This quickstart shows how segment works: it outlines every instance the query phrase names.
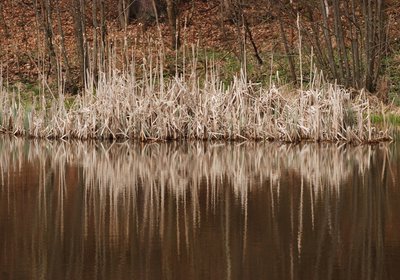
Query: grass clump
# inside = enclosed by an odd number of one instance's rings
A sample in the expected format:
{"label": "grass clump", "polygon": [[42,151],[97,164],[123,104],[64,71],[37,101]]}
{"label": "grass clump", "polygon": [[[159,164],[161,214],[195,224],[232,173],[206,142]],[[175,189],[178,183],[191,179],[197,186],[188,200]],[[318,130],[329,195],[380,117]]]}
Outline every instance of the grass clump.
{"label": "grass clump", "polygon": [[379,114],[373,114],[371,115],[371,119],[372,123],[377,124],[381,124],[386,122],[392,125],[396,125],[396,126],[400,125],[400,115],[390,113],[390,114],[385,115]]}

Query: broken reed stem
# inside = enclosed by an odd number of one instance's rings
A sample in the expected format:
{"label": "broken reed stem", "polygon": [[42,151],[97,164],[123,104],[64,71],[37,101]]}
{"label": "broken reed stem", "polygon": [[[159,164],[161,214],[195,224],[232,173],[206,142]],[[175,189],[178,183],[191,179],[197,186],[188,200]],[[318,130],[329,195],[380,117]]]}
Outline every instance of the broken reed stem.
{"label": "broken reed stem", "polygon": [[[389,139],[388,130],[380,131],[372,126],[369,120],[370,108],[365,95],[355,100],[351,99],[350,92],[338,86],[323,82],[323,77],[316,71],[313,75],[313,81],[308,89],[302,88],[298,93],[290,92],[284,87],[277,87],[273,85],[268,88],[254,85],[248,81],[244,71],[229,84],[222,82],[215,66],[206,66],[204,78],[200,79],[199,66],[196,62],[185,65],[187,75],[177,73],[169,78],[165,78],[164,67],[164,57],[162,53],[157,58],[149,57],[138,67],[133,63],[120,72],[114,67],[101,67],[97,76],[89,72],[83,94],[76,97],[72,105],[67,107],[62,89],[56,97],[42,94],[42,106],[24,106],[0,85],[0,131],[18,135],[41,138],[76,139],[132,139],[142,141],[167,140],[274,140],[288,142],[308,141],[357,142],[375,142]],[[107,65],[115,65],[116,58],[114,54]],[[95,76],[99,77],[97,83],[93,80]]]}

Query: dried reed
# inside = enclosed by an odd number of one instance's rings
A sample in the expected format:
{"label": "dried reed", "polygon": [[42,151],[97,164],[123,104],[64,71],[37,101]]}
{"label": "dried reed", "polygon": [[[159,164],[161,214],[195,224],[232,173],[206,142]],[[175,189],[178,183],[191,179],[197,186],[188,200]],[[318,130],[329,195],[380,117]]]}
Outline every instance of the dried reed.
{"label": "dried reed", "polygon": [[211,67],[200,79],[196,62],[184,67],[185,72],[166,79],[162,55],[156,58],[150,58],[138,66],[134,63],[121,72],[112,67],[116,63],[111,61],[108,68],[102,67],[95,80],[95,73],[89,73],[86,86],[83,93],[75,98],[73,105],[67,108],[63,91],[52,97],[42,94],[40,99],[34,100],[28,108],[19,101],[19,92],[7,93],[0,80],[0,131],[20,135],[42,138],[83,139],[131,139],[143,141],[156,140],[180,140],[184,139],[211,140],[219,139],[228,140],[275,140],[289,142],[295,142],[303,140],[316,141],[372,142],[390,139],[387,129],[381,131],[370,125],[370,109],[367,97],[361,92],[358,98],[352,99],[349,91],[339,86],[325,82],[321,75],[315,72],[309,86],[296,92],[290,91],[286,88],[273,85],[267,88],[250,83],[243,71],[227,85],[221,81],[216,67]]}

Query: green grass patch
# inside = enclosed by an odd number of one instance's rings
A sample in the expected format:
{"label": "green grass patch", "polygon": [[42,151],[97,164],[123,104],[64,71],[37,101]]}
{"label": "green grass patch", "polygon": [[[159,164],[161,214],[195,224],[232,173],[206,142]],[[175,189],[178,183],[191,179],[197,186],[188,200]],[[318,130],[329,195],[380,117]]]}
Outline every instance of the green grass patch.
{"label": "green grass patch", "polygon": [[374,114],[372,115],[371,116],[371,122],[375,124],[379,124],[384,122],[385,121],[390,124],[395,125],[400,125],[400,115],[392,114],[388,114],[384,116],[381,114]]}

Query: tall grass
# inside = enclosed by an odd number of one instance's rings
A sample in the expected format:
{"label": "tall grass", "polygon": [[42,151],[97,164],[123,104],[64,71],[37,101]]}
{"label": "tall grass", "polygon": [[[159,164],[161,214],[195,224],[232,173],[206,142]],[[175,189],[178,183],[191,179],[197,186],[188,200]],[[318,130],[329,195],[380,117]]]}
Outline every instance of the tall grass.
{"label": "tall grass", "polygon": [[33,100],[31,106],[23,105],[20,101],[18,92],[7,92],[0,81],[0,131],[20,135],[43,138],[82,139],[131,139],[143,141],[156,140],[213,140],[217,139],[232,140],[275,140],[289,142],[295,142],[303,140],[320,141],[371,142],[390,139],[387,129],[379,130],[370,124],[370,106],[366,96],[362,91],[356,99],[351,98],[350,92],[339,86],[325,82],[321,74],[315,73],[308,87],[296,91],[272,84],[266,88],[248,81],[244,71],[234,77],[232,82],[227,84],[221,80],[216,67],[207,67],[205,73],[200,76],[199,66],[195,59],[188,65],[183,65],[181,73],[168,77],[163,64],[163,56],[154,57],[150,56],[140,64],[133,62],[121,71],[115,67],[115,57],[107,63],[108,67],[100,67],[99,73],[89,73],[83,93],[75,98],[72,106],[66,106],[65,96],[62,90],[55,94],[42,94],[40,99]]}

